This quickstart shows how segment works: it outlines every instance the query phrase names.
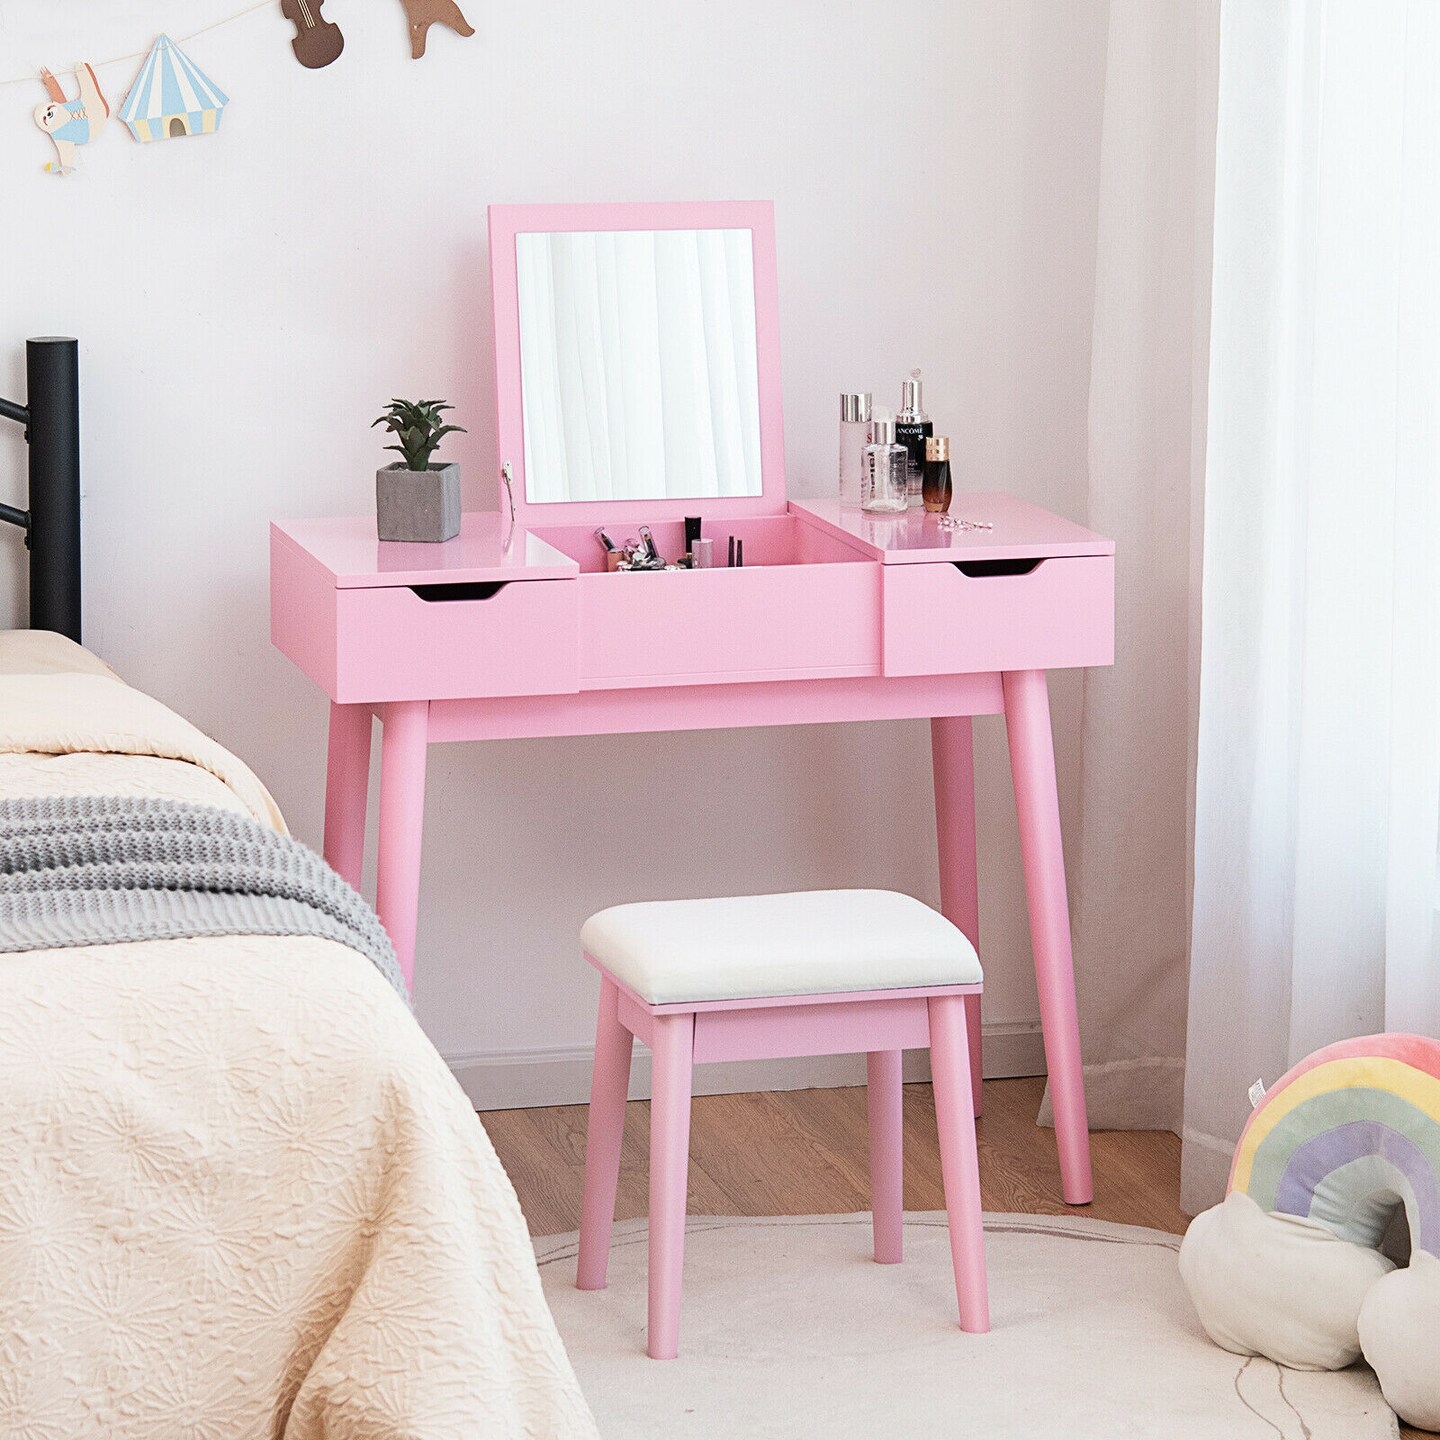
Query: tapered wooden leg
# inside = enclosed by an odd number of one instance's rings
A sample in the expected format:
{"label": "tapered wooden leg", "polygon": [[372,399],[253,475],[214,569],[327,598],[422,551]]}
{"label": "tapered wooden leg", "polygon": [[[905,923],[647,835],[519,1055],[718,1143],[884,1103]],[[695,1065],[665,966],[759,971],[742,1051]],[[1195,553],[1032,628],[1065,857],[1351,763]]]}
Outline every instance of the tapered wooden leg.
{"label": "tapered wooden leg", "polygon": [[932,997],[928,1002],[933,1083],[951,1251],[962,1331],[983,1333],[989,1330],[988,1296],[977,1148],[970,1085],[970,1065],[964,996]]}
{"label": "tapered wooden leg", "polygon": [[[979,948],[979,912],[972,718],[968,716],[938,717],[931,720],[933,773],[940,877],[941,912]],[[977,994],[966,998],[975,1117],[981,1115],[983,1070],[981,996]]]}
{"label": "tapered wooden leg", "polygon": [[353,888],[360,888],[363,869],[372,729],[370,708],[358,705],[343,705],[332,701],[330,707],[324,834],[324,858]]}
{"label": "tapered wooden leg", "polygon": [[903,1253],[903,1125],[902,1050],[872,1052],[867,1055],[867,1091],[873,1240],[875,1262],[885,1264],[900,1263]]}
{"label": "tapered wooden leg", "polygon": [[671,1359],[677,1356],[683,1269],[688,1173],[694,1015],[657,1016],[652,1041],[652,1087],[649,1198],[649,1239],[648,1354],[655,1359]]}
{"label": "tapered wooden leg", "polygon": [[1028,897],[1033,951],[1064,1198],[1071,1205],[1090,1203],[1093,1193],[1087,1114],[1075,991],[1069,917],[1046,676],[1042,670],[1006,673],[1003,680],[1008,738],[1019,823],[1019,836]]}
{"label": "tapered wooden leg", "polygon": [[383,723],[376,909],[392,940],[407,986],[413,983],[428,735],[428,702],[405,702],[387,705],[381,714]]}
{"label": "tapered wooden leg", "polygon": [[576,1287],[583,1290],[603,1289],[606,1284],[634,1037],[618,1019],[618,988],[608,976],[602,976],[587,1127],[585,1166]]}

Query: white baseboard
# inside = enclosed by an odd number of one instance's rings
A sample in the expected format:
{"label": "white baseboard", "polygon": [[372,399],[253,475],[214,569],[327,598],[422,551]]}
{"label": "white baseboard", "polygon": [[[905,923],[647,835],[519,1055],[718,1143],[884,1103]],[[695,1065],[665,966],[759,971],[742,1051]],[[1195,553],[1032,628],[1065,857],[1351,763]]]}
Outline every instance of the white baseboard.
{"label": "white baseboard", "polygon": [[[590,1046],[539,1049],[446,1056],[446,1060],[477,1111],[588,1103],[592,1054]],[[695,1094],[723,1094],[753,1091],[836,1087],[863,1084],[866,1073],[863,1055],[733,1062],[697,1067],[694,1079]],[[987,1079],[1045,1074],[1042,1034],[1038,1022],[984,1024],[984,1072]],[[645,1047],[637,1044],[630,1086],[631,1099],[649,1097],[650,1055]],[[912,1050],[905,1055],[905,1079],[915,1081],[929,1080],[929,1052]]]}

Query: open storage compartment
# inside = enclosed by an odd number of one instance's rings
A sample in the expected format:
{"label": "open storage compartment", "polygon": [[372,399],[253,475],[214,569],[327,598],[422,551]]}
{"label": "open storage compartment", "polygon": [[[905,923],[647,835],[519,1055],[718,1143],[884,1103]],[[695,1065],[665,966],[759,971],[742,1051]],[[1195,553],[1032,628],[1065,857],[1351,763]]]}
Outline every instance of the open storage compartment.
{"label": "open storage compartment", "polygon": [[[580,688],[598,689],[657,684],[690,684],[867,675],[881,673],[881,567],[844,541],[784,515],[706,520],[701,534],[713,540],[717,569],[609,573],[592,525],[531,526],[533,533],[578,563]],[[684,551],[683,523],[661,520],[651,527],[660,552],[671,559]],[[731,569],[723,564],[730,535],[744,541],[744,566]],[[618,545],[632,537],[626,521],[609,532]]]}

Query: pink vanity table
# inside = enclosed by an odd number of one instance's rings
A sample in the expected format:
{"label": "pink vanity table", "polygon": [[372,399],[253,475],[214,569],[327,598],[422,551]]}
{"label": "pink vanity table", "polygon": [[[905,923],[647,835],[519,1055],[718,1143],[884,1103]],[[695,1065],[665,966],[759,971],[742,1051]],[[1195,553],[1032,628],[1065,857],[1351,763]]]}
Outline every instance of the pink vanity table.
{"label": "pink vanity table", "polygon": [[[459,537],[440,545],[379,543],[373,517],[276,522],[271,529],[272,641],[331,697],[324,850],[336,870],[357,886],[362,872],[372,717],[383,723],[377,902],[408,980],[413,972],[427,747],[430,743],[924,717],[931,721],[942,909],[979,947],[971,716],[1005,714],[1064,1194],[1070,1204],[1091,1200],[1089,1148],[1045,671],[1113,663],[1114,543],[1005,493],[958,494],[952,512],[993,528],[949,531],[918,509],[892,517],[842,509],[836,500],[789,500],[785,488],[772,221],[766,204],[688,206],[508,207],[491,211],[500,451],[516,478],[501,490],[502,513],[466,514]],[[655,230],[744,227],[753,237],[759,445],[763,476],[756,495],[537,503],[528,496],[515,254],[517,236],[534,232]],[[722,557],[730,534],[744,539],[744,568],[608,574],[593,529],[603,523],[618,537],[648,522],[663,554],[682,551],[682,515],[699,514]],[[979,997],[967,1002],[977,1101],[980,1058]]]}

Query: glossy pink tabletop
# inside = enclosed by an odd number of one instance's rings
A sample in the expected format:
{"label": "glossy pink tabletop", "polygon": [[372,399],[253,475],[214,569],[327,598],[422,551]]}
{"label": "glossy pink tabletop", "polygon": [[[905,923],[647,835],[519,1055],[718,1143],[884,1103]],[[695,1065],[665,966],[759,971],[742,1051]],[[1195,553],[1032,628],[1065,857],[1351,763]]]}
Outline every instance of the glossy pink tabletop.
{"label": "glossy pink tabletop", "polygon": [[792,500],[788,509],[851,541],[884,564],[955,560],[988,560],[1113,555],[1114,542],[1028,502],[1003,492],[957,493],[950,509],[951,518],[990,523],[991,530],[941,529],[938,517],[917,509],[894,515],[873,514],[840,506],[838,498]]}
{"label": "glossy pink tabletop", "polygon": [[490,511],[463,514],[459,536],[442,543],[407,543],[378,541],[374,516],[328,518],[277,522],[271,526],[275,539],[287,543],[328,574],[337,588],[370,588],[390,586],[562,578],[579,575],[578,563],[527,530],[514,529],[512,543],[504,544],[499,515]]}

